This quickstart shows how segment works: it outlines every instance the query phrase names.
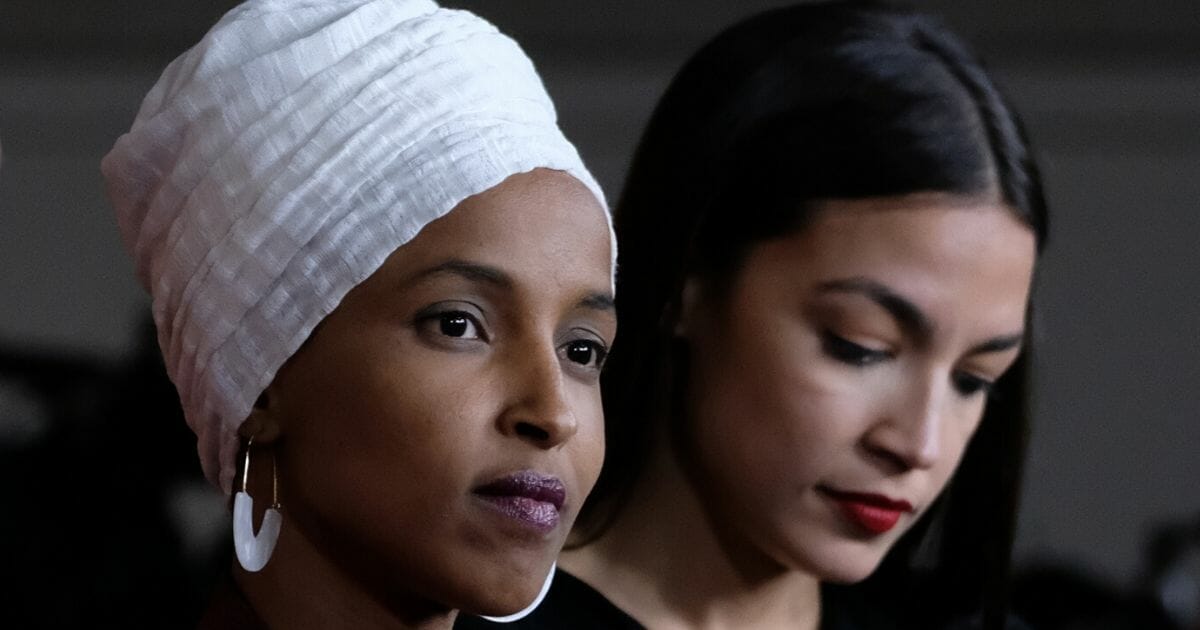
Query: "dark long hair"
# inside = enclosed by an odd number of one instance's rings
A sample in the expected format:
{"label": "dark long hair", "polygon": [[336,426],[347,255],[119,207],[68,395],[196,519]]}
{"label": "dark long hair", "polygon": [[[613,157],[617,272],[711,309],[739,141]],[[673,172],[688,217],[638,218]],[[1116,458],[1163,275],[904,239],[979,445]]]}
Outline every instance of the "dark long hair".
{"label": "dark long hair", "polygon": [[[608,451],[603,472],[577,523],[577,545],[599,538],[617,515],[654,447],[655,422],[678,420],[680,397],[686,395],[686,352],[672,334],[684,279],[691,277],[718,283],[736,273],[749,249],[759,242],[805,228],[815,202],[936,191],[1002,200],[1036,235],[1039,253],[1045,240],[1047,220],[1040,179],[1019,120],[977,60],[943,25],[928,16],[877,2],[834,2],[786,7],[758,15],[725,30],[690,59],[671,83],[646,128],[616,210],[616,231],[621,247],[618,275],[618,316],[622,332],[603,375]],[[999,382],[958,471],[933,510],[902,539],[874,575],[853,590],[913,602],[912,609],[928,610],[923,594],[936,593],[938,611],[954,615],[983,611],[985,627],[1000,627],[1005,611],[1005,595],[1028,422],[1029,339],[1024,354]]]}

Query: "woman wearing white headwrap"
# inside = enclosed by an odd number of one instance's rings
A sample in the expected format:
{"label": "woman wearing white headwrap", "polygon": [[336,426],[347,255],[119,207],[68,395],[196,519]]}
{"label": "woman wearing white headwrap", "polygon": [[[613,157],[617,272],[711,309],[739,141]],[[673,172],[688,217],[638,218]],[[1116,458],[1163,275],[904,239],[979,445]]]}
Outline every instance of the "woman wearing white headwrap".
{"label": "woman wearing white headwrap", "polygon": [[428,0],[253,0],[229,12],[200,43],[172,63],[146,98],[130,132],[120,138],[102,166],[122,234],[152,300],[159,342],[210,480],[227,493],[235,491],[236,587],[208,615],[210,624],[285,627],[445,627],[458,609],[508,615],[534,600],[599,469],[603,447],[598,371],[615,333],[612,299],[613,240],[601,192],[557,127],[554,109],[529,61],[516,44],[470,13],[442,9]]}

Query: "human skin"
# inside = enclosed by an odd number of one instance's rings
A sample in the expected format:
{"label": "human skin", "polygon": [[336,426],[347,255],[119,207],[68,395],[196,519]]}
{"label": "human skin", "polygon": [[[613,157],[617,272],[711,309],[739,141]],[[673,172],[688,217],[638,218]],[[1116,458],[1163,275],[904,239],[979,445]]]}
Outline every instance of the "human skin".
{"label": "human skin", "polygon": [[[820,581],[851,582],[866,578],[947,485],[981,419],[989,384],[1006,371],[1019,354],[1036,254],[1034,234],[1010,210],[992,200],[924,193],[896,197],[822,202],[804,230],[755,245],[732,280],[720,287],[687,281],[677,333],[688,346],[689,366],[683,435],[661,435],[647,469],[613,527],[599,541],[565,556],[563,564],[650,628],[818,627]],[[873,531],[848,515],[838,492],[879,494],[911,505],[887,531]]]}
{"label": "human skin", "polygon": [[[450,627],[456,608],[487,614],[513,613],[533,600],[565,540],[578,508],[596,479],[603,456],[603,422],[598,380],[600,364],[617,331],[612,303],[610,239],[603,208],[583,185],[564,173],[537,169],[468,199],[393,253],[379,270],[351,291],[280,371],[241,430],[244,436],[255,435],[251,482],[259,513],[271,494],[270,457],[276,458],[284,527],[269,564],[258,574],[236,570],[235,578],[257,613],[272,627]],[[495,501],[480,493],[481,485],[523,470],[560,480],[566,497],[558,511],[545,502]]]}

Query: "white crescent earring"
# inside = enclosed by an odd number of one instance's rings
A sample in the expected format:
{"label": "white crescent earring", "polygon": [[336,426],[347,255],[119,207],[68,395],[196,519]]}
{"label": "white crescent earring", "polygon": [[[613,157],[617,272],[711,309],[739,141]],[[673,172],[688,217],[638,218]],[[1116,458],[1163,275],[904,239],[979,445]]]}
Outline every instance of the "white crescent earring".
{"label": "white crescent earring", "polygon": [[253,500],[246,491],[247,481],[249,476],[250,454],[253,438],[247,442],[241,490],[236,493],[234,498],[233,531],[236,556],[241,566],[248,572],[257,572],[265,566],[271,557],[280,533],[281,517],[277,495],[277,475],[274,457],[272,455],[272,506],[265,511],[259,533],[255,535],[253,527]]}
{"label": "white crescent earring", "polygon": [[496,623],[510,623],[522,619],[530,614],[542,603],[551,587],[556,570],[556,562],[552,564],[548,574],[545,579],[541,590],[535,599],[530,605],[514,614],[499,617],[481,616],[484,619]]}

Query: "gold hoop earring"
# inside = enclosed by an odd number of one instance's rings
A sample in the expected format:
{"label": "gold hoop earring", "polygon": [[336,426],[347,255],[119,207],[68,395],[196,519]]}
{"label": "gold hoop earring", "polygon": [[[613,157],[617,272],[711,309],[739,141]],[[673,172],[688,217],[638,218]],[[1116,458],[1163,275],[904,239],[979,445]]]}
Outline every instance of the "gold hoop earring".
{"label": "gold hoop earring", "polygon": [[279,536],[281,521],[280,506],[277,493],[277,469],[273,452],[272,455],[272,505],[265,511],[260,530],[256,536],[253,527],[253,500],[247,492],[247,487],[250,470],[250,453],[253,441],[253,436],[247,442],[243,467],[242,488],[234,496],[233,532],[236,555],[240,565],[247,571],[256,572],[265,567],[272,554]]}

